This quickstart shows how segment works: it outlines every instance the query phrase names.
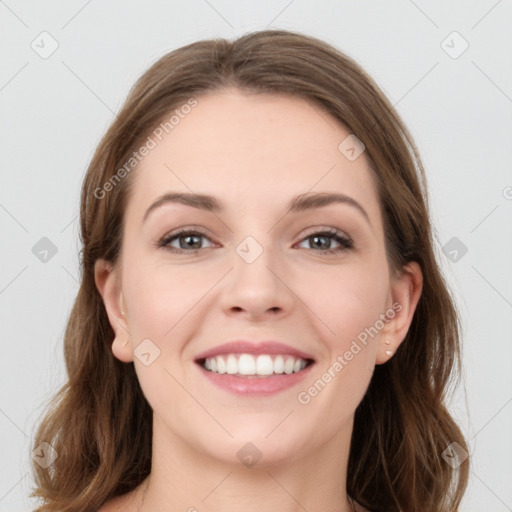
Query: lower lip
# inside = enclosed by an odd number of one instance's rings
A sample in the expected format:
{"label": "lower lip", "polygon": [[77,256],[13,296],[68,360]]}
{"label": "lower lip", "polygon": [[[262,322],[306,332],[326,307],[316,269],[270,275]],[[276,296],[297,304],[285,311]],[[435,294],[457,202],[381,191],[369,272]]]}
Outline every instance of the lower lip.
{"label": "lower lip", "polygon": [[268,376],[237,376],[229,374],[219,374],[207,370],[200,365],[196,363],[198,367],[205,377],[215,385],[224,390],[239,395],[264,396],[275,394],[290,388],[302,381],[310,372],[314,364],[314,362],[299,372],[290,374],[275,374]]}

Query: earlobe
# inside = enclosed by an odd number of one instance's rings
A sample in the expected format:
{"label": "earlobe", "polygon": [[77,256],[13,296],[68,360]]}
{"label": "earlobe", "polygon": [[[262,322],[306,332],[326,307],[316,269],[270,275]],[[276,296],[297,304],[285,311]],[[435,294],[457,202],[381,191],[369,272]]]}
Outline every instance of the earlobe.
{"label": "earlobe", "polygon": [[388,323],[384,332],[381,333],[380,345],[376,357],[376,364],[382,364],[388,361],[394,354],[405,338],[412,322],[416,308],[420,298],[423,285],[423,276],[420,265],[416,262],[409,262],[404,268],[399,277],[393,281],[391,285],[392,305],[394,312],[394,316]]}
{"label": "earlobe", "polygon": [[129,362],[133,361],[133,354],[129,343],[130,339],[127,320],[123,312],[124,303],[119,280],[119,276],[117,271],[110,262],[102,259],[96,261],[94,269],[95,281],[96,286],[102,298],[110,324],[115,333],[115,337],[112,343],[112,351],[115,357],[124,362]]}

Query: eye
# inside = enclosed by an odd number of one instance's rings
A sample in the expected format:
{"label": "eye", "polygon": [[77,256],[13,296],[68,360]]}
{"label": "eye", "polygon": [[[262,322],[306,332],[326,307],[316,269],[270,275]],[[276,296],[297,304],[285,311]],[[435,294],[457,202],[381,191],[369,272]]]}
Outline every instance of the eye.
{"label": "eye", "polygon": [[[204,248],[200,239],[204,238],[210,240],[204,233],[186,228],[183,228],[167,235],[158,242],[158,246],[175,253],[195,253]],[[177,241],[178,247],[171,245]]]}
{"label": "eye", "polygon": [[[208,248],[203,246],[201,239],[205,239],[211,242],[210,238],[204,233],[200,231],[187,228],[183,228],[168,234],[157,243],[157,246],[174,253],[183,253],[193,254],[198,252],[202,249]],[[309,234],[301,243],[308,242],[313,246],[312,250],[321,254],[333,254],[348,250],[353,248],[353,243],[351,239],[335,229],[327,229]],[[339,246],[332,248],[333,240]]]}
{"label": "eye", "polygon": [[[353,248],[353,243],[351,239],[334,229],[326,229],[322,231],[311,233],[300,243],[308,242],[315,247],[315,246],[321,250],[314,251],[322,254],[333,254],[348,250]],[[338,247],[332,248],[332,239],[338,244]]]}

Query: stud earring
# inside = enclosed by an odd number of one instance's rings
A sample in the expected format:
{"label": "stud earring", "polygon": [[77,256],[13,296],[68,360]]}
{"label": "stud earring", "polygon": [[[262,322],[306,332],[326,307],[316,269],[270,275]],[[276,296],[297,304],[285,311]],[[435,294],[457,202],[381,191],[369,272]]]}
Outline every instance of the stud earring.
{"label": "stud earring", "polygon": [[393,353],[394,352],[390,350],[386,350],[386,355],[391,356]]}
{"label": "stud earring", "polygon": [[122,344],[123,347],[127,345],[128,341],[129,340],[125,339]]}

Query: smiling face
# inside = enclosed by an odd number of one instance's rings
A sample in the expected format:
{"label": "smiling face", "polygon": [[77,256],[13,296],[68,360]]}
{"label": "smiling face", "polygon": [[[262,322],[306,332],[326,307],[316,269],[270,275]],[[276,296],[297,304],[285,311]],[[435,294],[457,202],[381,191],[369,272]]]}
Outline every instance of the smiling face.
{"label": "smiling face", "polygon": [[[407,332],[418,296],[409,294],[409,280],[392,282],[385,253],[383,225],[376,188],[364,153],[352,162],[337,147],[351,133],[332,117],[300,98],[274,94],[248,94],[235,89],[225,89],[198,97],[198,104],[143,160],[133,172],[134,185],[126,208],[121,256],[111,272],[98,261],[96,277],[115,335],[113,354],[124,362],[133,361],[144,393],[154,411],[155,440],[166,439],[217,459],[238,463],[237,452],[249,441],[262,453],[261,464],[312,455],[328,443],[348,444],[354,411],[366,392],[375,365],[388,361],[387,349],[395,350]],[[316,195],[338,194],[338,201],[307,201]],[[210,351],[220,345],[242,339],[251,343]],[[212,373],[226,363],[235,375]],[[256,368],[271,375],[251,376]],[[254,348],[257,355],[239,357]],[[286,345],[261,345],[266,340]]]}

